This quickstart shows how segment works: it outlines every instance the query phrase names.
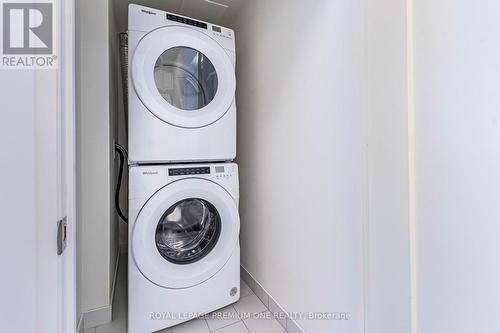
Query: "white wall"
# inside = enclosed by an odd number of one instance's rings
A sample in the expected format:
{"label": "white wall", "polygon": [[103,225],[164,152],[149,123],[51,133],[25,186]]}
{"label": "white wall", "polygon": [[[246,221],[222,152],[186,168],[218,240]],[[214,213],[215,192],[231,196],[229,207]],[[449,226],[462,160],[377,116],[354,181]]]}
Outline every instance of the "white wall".
{"label": "white wall", "polygon": [[307,312],[318,311],[343,311],[352,313],[351,321],[298,321],[307,332],[361,332],[363,328],[362,298],[363,294],[362,267],[364,156],[363,152],[364,132],[362,85],[360,86],[362,45],[361,7],[357,1],[315,1],[295,0],[284,3],[280,1],[256,0],[244,2],[239,14],[231,24],[236,30],[237,58],[238,154],[237,161],[240,166],[241,196],[240,200],[242,264],[287,311]]}
{"label": "white wall", "polygon": [[409,230],[408,125],[407,52],[406,6],[405,1],[389,0],[365,1],[366,60],[365,67],[367,142],[367,203],[366,208],[367,224],[365,260],[367,265],[366,274],[366,333],[410,333],[410,261]]}
{"label": "white wall", "polygon": [[[408,17],[414,21],[410,31],[406,32],[405,2],[390,1],[366,2],[367,45],[368,174],[367,309],[366,332],[410,332],[410,321],[414,320],[414,332],[430,333],[453,332],[499,332],[500,267],[496,264],[500,247],[498,240],[500,209],[500,153],[498,146],[500,135],[499,111],[500,101],[500,48],[497,32],[500,26],[497,16],[500,6],[497,1],[425,1],[414,1]],[[416,317],[410,318],[410,283],[413,278],[416,288]],[[409,234],[416,239],[415,256],[411,256]],[[407,74],[414,87],[414,98],[407,92]],[[408,217],[415,218],[416,234],[411,233]],[[407,56],[404,51],[407,41],[415,51]],[[410,262],[415,263],[415,275],[410,277]],[[415,179],[410,171],[413,154]],[[415,123],[406,116],[413,111],[415,116]],[[414,214],[409,207],[409,202],[416,206]]]}
{"label": "white wall", "polygon": [[[109,282],[112,289],[115,277],[115,271],[117,268],[117,256],[119,249],[119,225],[127,226],[120,221],[115,207],[115,191],[117,178],[119,167],[119,160],[118,156],[115,152],[114,145],[115,141],[119,143],[118,136],[119,130],[118,113],[119,107],[118,92],[121,86],[118,81],[119,59],[119,55],[118,34],[115,28],[115,14],[113,10],[113,6],[112,1],[108,0],[108,28],[109,38],[108,42],[109,58],[109,67],[108,71],[109,79],[109,96],[110,130],[109,136],[110,154],[109,160],[111,164],[110,167],[110,181],[109,185],[110,195],[110,241],[109,246],[111,255],[109,265],[110,274]],[[125,161],[124,169],[127,170],[127,161]],[[124,173],[123,177],[128,177],[128,172]],[[124,199],[122,194],[121,199]]]}
{"label": "white wall", "polygon": [[500,2],[493,0],[468,1],[446,0],[441,1],[415,0],[415,82],[416,176],[418,299],[418,318],[419,332],[428,333],[455,332],[500,332],[500,267],[499,263],[500,243],[500,65],[499,19]]}
{"label": "white wall", "polygon": [[78,251],[79,314],[110,305],[110,300],[117,246],[116,237],[116,220],[113,203],[114,174],[113,169],[113,115],[111,110],[114,106],[113,96],[110,84],[109,1],[85,0],[78,0],[76,9],[77,19],[77,66],[76,70],[77,80],[77,200],[78,237],[79,245]]}
{"label": "white wall", "polygon": [[[120,56],[119,33],[127,32],[127,18],[129,1],[119,0],[110,0],[110,19],[109,23],[110,35],[110,43],[113,54],[110,58],[111,75],[110,80],[115,100],[114,114],[115,140],[121,145],[127,149],[128,147],[127,136],[126,115],[123,102],[122,81],[120,66]],[[123,171],[123,175],[121,187],[120,202],[120,206],[124,214],[127,215],[128,209],[128,165],[126,160]],[[121,244],[127,244],[128,240],[128,228],[126,224],[117,217],[119,221],[118,225],[119,233],[119,238],[117,241]],[[115,160],[115,175],[118,176],[119,166],[118,154]]]}

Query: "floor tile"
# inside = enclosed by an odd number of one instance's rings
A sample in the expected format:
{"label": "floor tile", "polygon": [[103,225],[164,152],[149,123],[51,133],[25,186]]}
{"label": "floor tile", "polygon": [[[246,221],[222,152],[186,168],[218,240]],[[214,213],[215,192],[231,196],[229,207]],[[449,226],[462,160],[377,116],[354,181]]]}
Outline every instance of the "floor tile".
{"label": "floor tile", "polygon": [[266,311],[243,321],[251,333],[282,333],[286,330],[275,320],[273,315],[268,311]]}
{"label": "floor tile", "polygon": [[195,319],[190,321],[189,321],[176,326],[172,327],[172,333],[210,333],[210,331],[205,320],[203,319]]}
{"label": "floor tile", "polygon": [[260,313],[266,311],[267,309],[266,307],[255,294],[253,294],[246,297],[240,299],[234,306],[236,310],[240,315],[242,319],[246,318],[256,313]]}
{"label": "floor tile", "polygon": [[[210,318],[208,320],[200,319],[178,325],[173,328],[166,329],[158,332],[163,333],[209,333],[210,329],[209,324],[212,332],[221,333],[249,333],[249,328],[253,327],[252,333],[267,333],[266,329],[270,329],[274,333],[273,327],[269,328],[265,325],[275,326],[266,322],[260,322],[256,319],[249,317],[253,314],[267,311],[265,306],[246,283],[242,281],[240,293],[241,297],[239,301],[233,305],[233,310],[230,306],[217,312],[224,311],[228,312],[226,319]],[[84,333],[123,333],[127,332],[127,261],[120,261],[117,284],[117,288],[115,291],[115,299],[113,305],[113,322],[101,326],[85,330]],[[249,327],[235,316],[235,319],[228,319],[237,312],[239,317],[244,318],[248,323]],[[292,327],[293,333],[299,332],[296,327]],[[275,306],[270,300],[270,307]],[[277,305],[272,310],[276,311]]]}
{"label": "floor tile", "polygon": [[244,297],[252,294],[253,292],[247,284],[247,283],[242,280],[241,279],[240,286],[240,297]]}
{"label": "floor tile", "polygon": [[221,329],[216,331],[216,333],[249,333],[248,329],[246,327],[242,321],[240,321],[236,323],[229,326],[227,326]]}
{"label": "floor tile", "polygon": [[235,323],[240,321],[238,314],[232,305],[230,305],[222,309],[211,313],[205,316],[208,325],[211,331],[214,331],[221,328]]}

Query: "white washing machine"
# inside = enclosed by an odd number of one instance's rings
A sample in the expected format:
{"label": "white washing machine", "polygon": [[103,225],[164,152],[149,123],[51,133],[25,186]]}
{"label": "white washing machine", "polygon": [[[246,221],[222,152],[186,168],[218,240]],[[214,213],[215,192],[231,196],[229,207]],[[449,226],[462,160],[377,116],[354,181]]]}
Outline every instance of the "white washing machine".
{"label": "white washing machine", "polygon": [[236,154],[235,57],[235,42],[233,30],[158,10],[136,5],[130,5],[128,26],[129,56],[129,158],[131,163],[146,163],[233,160]]}
{"label": "white washing machine", "polygon": [[128,307],[129,311],[128,333],[148,333],[169,327],[191,319],[195,316],[211,312],[237,301],[240,296],[240,259],[239,232],[240,226],[238,208],[239,192],[237,164],[232,163],[196,164],[132,166],[129,173],[129,226]]}

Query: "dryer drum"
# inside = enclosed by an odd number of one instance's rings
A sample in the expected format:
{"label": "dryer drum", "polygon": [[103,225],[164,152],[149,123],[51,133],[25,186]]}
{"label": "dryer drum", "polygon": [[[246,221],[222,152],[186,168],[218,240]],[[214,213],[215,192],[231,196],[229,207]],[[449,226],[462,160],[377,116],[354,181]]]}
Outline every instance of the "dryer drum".
{"label": "dryer drum", "polygon": [[221,231],[221,220],[218,211],[212,204],[205,200],[197,198],[189,198],[180,201],[171,206],[161,217],[156,229],[155,239],[157,248],[164,259],[176,264],[186,264],[193,263],[203,258],[213,249],[217,242]]}
{"label": "dryer drum", "polygon": [[161,96],[170,104],[184,111],[194,111],[203,108],[213,100],[217,92],[218,86],[218,79],[216,69],[210,60],[202,53],[192,48],[186,47],[173,47],[163,52],[156,61],[154,69],[154,77],[156,86]]}

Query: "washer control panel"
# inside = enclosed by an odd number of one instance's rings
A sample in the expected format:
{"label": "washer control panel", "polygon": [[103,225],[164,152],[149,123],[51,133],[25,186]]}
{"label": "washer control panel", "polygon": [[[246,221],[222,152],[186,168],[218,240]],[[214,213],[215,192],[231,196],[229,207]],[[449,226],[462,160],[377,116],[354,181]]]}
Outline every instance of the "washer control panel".
{"label": "washer control panel", "polygon": [[234,170],[233,171],[234,168],[230,165],[222,165],[218,166],[214,166],[215,175],[217,179],[231,178],[233,176]]}
{"label": "washer control panel", "polygon": [[189,167],[185,168],[169,168],[168,171],[169,176],[176,176],[193,175],[210,174],[210,167]]}

